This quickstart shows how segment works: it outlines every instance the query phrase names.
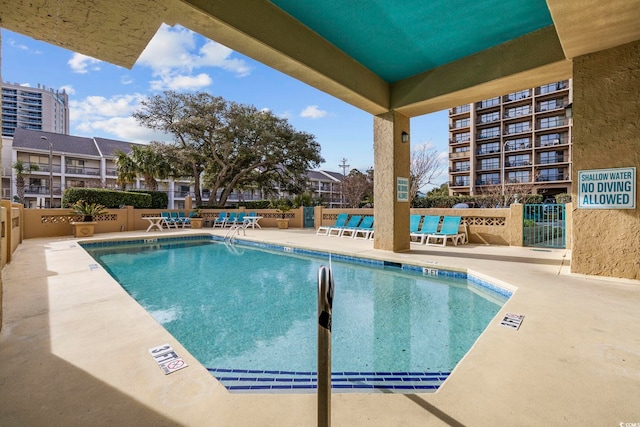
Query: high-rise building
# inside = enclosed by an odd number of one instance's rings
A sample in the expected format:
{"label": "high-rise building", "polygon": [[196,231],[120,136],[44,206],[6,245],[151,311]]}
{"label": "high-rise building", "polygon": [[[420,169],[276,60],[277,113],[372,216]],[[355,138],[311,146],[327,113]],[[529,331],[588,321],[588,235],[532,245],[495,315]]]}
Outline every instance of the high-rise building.
{"label": "high-rise building", "polygon": [[569,193],[571,188],[571,128],[570,107],[572,100],[572,80],[564,80],[452,108],[449,113],[449,192],[453,195],[476,195],[502,188],[503,194],[510,186],[530,184],[533,191],[546,197],[561,193]]}
{"label": "high-rise building", "polygon": [[39,85],[35,88],[3,82],[1,99],[2,111],[2,136],[13,137],[16,128],[49,132],[63,134],[69,134],[69,115],[68,96],[64,90],[60,91]]}

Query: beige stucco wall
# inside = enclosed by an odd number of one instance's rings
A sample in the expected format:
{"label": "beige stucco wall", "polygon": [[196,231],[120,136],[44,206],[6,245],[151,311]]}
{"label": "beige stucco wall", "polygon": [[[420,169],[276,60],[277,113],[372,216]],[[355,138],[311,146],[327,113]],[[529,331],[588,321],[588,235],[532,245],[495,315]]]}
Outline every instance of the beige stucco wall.
{"label": "beige stucco wall", "polygon": [[410,178],[410,142],[402,143],[402,131],[410,133],[409,118],[396,112],[390,112],[374,117],[374,165],[375,175],[374,186],[375,214],[376,220],[374,224],[374,248],[384,250],[399,252],[410,250],[409,219],[410,202],[406,201],[398,201],[396,188],[397,178]]}
{"label": "beige stucco wall", "polygon": [[[574,58],[573,131],[573,157],[572,196],[577,201],[577,173],[582,170],[640,166],[640,41],[580,57]],[[640,175],[636,172],[636,210],[624,210],[578,209],[575,202],[573,212],[573,247],[571,271],[577,273],[635,279],[640,279],[640,214],[638,208],[638,194]]]}

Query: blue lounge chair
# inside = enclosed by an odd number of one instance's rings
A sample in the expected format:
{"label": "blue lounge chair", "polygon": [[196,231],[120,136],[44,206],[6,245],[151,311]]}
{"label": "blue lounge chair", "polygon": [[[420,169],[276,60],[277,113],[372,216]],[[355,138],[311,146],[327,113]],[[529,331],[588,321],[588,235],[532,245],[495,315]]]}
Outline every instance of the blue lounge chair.
{"label": "blue lounge chair", "polygon": [[177,228],[177,224],[174,218],[173,219],[169,212],[161,212],[161,217],[163,218],[162,222],[163,226],[166,226],[166,228]]}
{"label": "blue lounge chair", "polygon": [[320,226],[315,234],[320,235],[328,235],[329,231],[332,227],[342,227],[346,225],[348,214],[338,214],[336,221],[336,223],[332,226]]}
{"label": "blue lounge chair", "polygon": [[242,226],[244,223],[244,219],[246,215],[246,213],[244,212],[239,212],[236,216],[232,224],[230,225],[232,226],[236,225],[237,226]]}
{"label": "blue lounge chair", "polygon": [[191,222],[190,218],[185,215],[185,213],[180,211],[179,213],[178,211],[178,220],[182,223],[182,227],[185,228],[190,228],[191,226]]}
{"label": "blue lounge chair", "polygon": [[416,238],[422,245],[425,241],[427,235],[437,233],[440,221],[440,216],[426,215],[423,220],[420,229],[414,232],[410,233],[410,238],[412,239]]}
{"label": "blue lounge chair", "polygon": [[352,229],[357,227],[362,219],[362,215],[353,215],[349,220],[345,226],[341,227],[333,227],[329,229],[328,236],[342,236],[345,229]]}
{"label": "blue lounge chair", "polygon": [[213,228],[215,228],[217,226],[222,227],[220,228],[224,227],[227,219],[227,213],[225,212],[220,212],[218,217],[214,220],[213,224]]}
{"label": "blue lounge chair", "polygon": [[420,215],[414,214],[416,215],[410,215],[410,234],[415,233],[417,233],[419,229],[420,223],[422,216]]}
{"label": "blue lounge chair", "polygon": [[224,227],[229,226],[235,225],[237,214],[236,212],[231,212],[227,218],[224,224]]}
{"label": "blue lounge chair", "polygon": [[[449,238],[456,245],[460,242],[464,243],[466,240],[465,234],[458,231],[461,223],[461,216],[445,216],[440,231],[426,235],[426,245],[433,245],[446,246],[446,242]],[[436,243],[430,243],[430,241],[438,242],[436,241],[442,240],[442,244]]]}
{"label": "blue lounge chair", "polygon": [[179,227],[184,228],[184,224],[182,220],[179,217],[179,216],[177,212],[170,212],[170,216],[175,225],[176,229],[177,228]]}
{"label": "blue lounge chair", "polygon": [[373,232],[374,222],[374,216],[365,216],[360,224],[357,228],[353,229],[345,229],[343,233],[342,237],[345,237],[345,233],[349,233],[354,239],[361,235],[363,239],[368,239]]}

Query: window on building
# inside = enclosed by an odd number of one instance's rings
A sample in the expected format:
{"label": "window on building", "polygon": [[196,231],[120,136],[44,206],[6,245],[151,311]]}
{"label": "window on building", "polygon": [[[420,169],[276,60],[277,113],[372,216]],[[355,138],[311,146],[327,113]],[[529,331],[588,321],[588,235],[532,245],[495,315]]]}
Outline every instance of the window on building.
{"label": "window on building", "polygon": [[477,152],[479,154],[484,154],[495,153],[499,152],[499,144],[500,143],[497,142],[493,143],[481,144]]}
{"label": "window on building", "polygon": [[528,154],[524,154],[520,155],[508,156],[506,166],[510,167],[525,166],[530,165],[530,155]]}
{"label": "window on building", "polygon": [[484,108],[499,105],[500,103],[499,97],[495,97],[495,98],[486,99],[481,101],[480,104],[481,108]]}
{"label": "window on building", "polygon": [[48,170],[49,160],[49,156],[29,155],[29,163],[32,164],[37,164],[40,168],[41,172],[43,169],[41,168],[45,167],[47,172],[49,169]]}
{"label": "window on building", "polygon": [[498,127],[493,127],[491,128],[481,129],[480,134],[480,138],[483,139],[487,138],[498,137],[500,133],[500,128]]}
{"label": "window on building", "polygon": [[466,152],[470,151],[470,147],[469,146],[466,146],[462,147],[456,147],[453,152],[456,153]]}
{"label": "window on building", "polygon": [[480,160],[480,170],[500,169],[499,168],[499,158],[489,158],[485,159]]}
{"label": "window on building", "polygon": [[541,101],[538,105],[538,111],[546,111],[553,110],[559,108],[563,106],[563,104],[562,100],[558,99],[551,99],[553,100]]}
{"label": "window on building", "polygon": [[563,126],[565,123],[565,118],[561,116],[555,116],[553,117],[549,117],[540,119],[539,124],[539,128],[542,129],[550,128],[554,127]]}
{"label": "window on building", "polygon": [[520,122],[518,123],[513,123],[508,125],[507,128],[507,133],[510,134],[518,133],[527,132],[530,130],[530,123],[528,122]]}
{"label": "window on building", "polygon": [[562,180],[564,179],[563,170],[561,169],[543,169],[539,171],[539,176],[538,181],[555,181]]}
{"label": "window on building", "polygon": [[511,118],[531,114],[531,109],[529,105],[525,105],[527,106],[521,106],[507,109],[505,113],[505,114],[507,118]]}
{"label": "window on building", "polygon": [[540,153],[540,164],[545,164],[556,163],[564,161],[563,151],[553,151],[551,152],[544,152]]}
{"label": "window on building", "polygon": [[453,110],[453,113],[456,114],[467,112],[471,111],[470,110],[470,104],[466,104],[464,105],[455,107]]}
{"label": "window on building", "polygon": [[488,113],[480,115],[480,122],[483,123],[487,123],[499,120],[499,112],[497,111],[495,112]]}
{"label": "window on building", "polygon": [[67,158],[66,161],[66,173],[75,174],[83,174],[84,172],[84,168],[85,162],[84,160],[76,159],[71,159]]}
{"label": "window on building", "polygon": [[507,95],[507,97],[508,101],[512,101],[516,100],[529,98],[531,95],[531,90],[529,89],[511,93]]}
{"label": "window on building", "polygon": [[454,121],[454,126],[455,128],[468,127],[470,124],[470,118],[462,118],[464,119],[459,119]]}
{"label": "window on building", "polygon": [[567,88],[567,84],[566,80],[561,82],[556,82],[545,85],[539,87],[539,93],[542,94],[551,93],[560,90],[566,89]]}
{"label": "window on building", "polygon": [[459,133],[454,135],[454,142],[456,143],[465,142],[470,140],[470,132],[462,132],[464,133]]}
{"label": "window on building", "polygon": [[526,183],[530,182],[530,172],[528,171],[511,171],[513,172],[509,172],[507,177],[508,183]]}
{"label": "window on building", "polygon": [[453,186],[469,186],[469,184],[470,180],[468,176],[457,176],[459,177],[455,177],[453,181]]}
{"label": "window on building", "polygon": [[562,138],[560,133],[550,133],[552,134],[547,134],[539,136],[540,146],[542,147],[547,146],[558,145],[562,143],[563,143],[563,138]]}
{"label": "window on building", "polygon": [[454,163],[454,168],[453,166],[454,171],[458,172],[463,171],[469,171],[470,169],[470,163],[469,161],[466,161],[462,162],[458,162]]}
{"label": "window on building", "polygon": [[489,173],[487,174],[480,174],[479,177],[479,182],[477,182],[481,185],[492,185],[499,184],[500,182],[500,178],[499,173]]}

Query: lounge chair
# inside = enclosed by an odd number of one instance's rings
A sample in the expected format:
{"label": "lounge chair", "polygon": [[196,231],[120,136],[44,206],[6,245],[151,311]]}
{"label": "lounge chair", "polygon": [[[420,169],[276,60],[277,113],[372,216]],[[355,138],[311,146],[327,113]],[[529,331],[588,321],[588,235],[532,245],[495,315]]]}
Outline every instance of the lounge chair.
{"label": "lounge chair", "polygon": [[422,220],[422,215],[414,214],[416,215],[410,215],[410,234],[415,233],[417,233],[419,229],[421,218]]}
{"label": "lounge chair", "polygon": [[353,229],[345,229],[343,233],[342,237],[346,237],[344,233],[349,233],[354,239],[361,235],[363,239],[368,239],[373,232],[374,220],[374,216],[365,216],[360,224],[357,228]]}
{"label": "lounge chair", "polygon": [[191,226],[191,222],[190,218],[185,215],[185,213],[180,211],[179,213],[178,211],[178,218],[182,223],[182,227],[185,228],[190,228]]}
{"label": "lounge chair", "polygon": [[[426,239],[425,243],[428,245],[446,246],[446,242],[449,238],[456,245],[461,242],[464,243],[466,239],[465,234],[459,232],[461,220],[461,216],[445,216],[440,231],[426,235]],[[439,240],[443,240],[441,244],[437,243]],[[435,241],[432,243],[429,241]]]}
{"label": "lounge chair", "polygon": [[329,229],[328,236],[336,236],[341,237],[346,229],[352,229],[357,228],[362,218],[362,215],[353,215],[349,220],[345,226],[341,227],[333,227]]}
{"label": "lounge chair", "polygon": [[174,223],[177,229],[178,227],[183,228],[184,228],[184,223],[179,217],[179,216],[177,212],[170,212],[170,216]]}
{"label": "lounge chair", "polygon": [[237,214],[236,212],[231,212],[227,218],[223,226],[225,226],[223,227],[235,225]]}
{"label": "lounge chair", "polygon": [[242,226],[244,223],[244,219],[246,215],[246,213],[244,212],[239,212],[231,225],[232,226]]}
{"label": "lounge chair", "polygon": [[166,226],[166,228],[177,228],[177,223],[175,219],[173,218],[169,212],[161,212],[161,217],[163,218],[162,222],[163,226]]}
{"label": "lounge chair", "polygon": [[434,234],[438,232],[438,228],[440,221],[440,216],[426,215],[423,220],[420,229],[414,232],[410,233],[410,239],[418,239],[420,244],[424,244],[426,237],[430,234]]}
{"label": "lounge chair", "polygon": [[215,228],[217,226],[222,227],[220,228],[224,227],[227,219],[227,213],[225,212],[220,212],[218,217],[214,220],[213,224],[213,228]]}
{"label": "lounge chair", "polygon": [[315,234],[320,235],[328,235],[329,230],[333,227],[344,227],[346,224],[348,216],[348,214],[338,214],[336,221],[336,223],[332,226],[320,226]]}

